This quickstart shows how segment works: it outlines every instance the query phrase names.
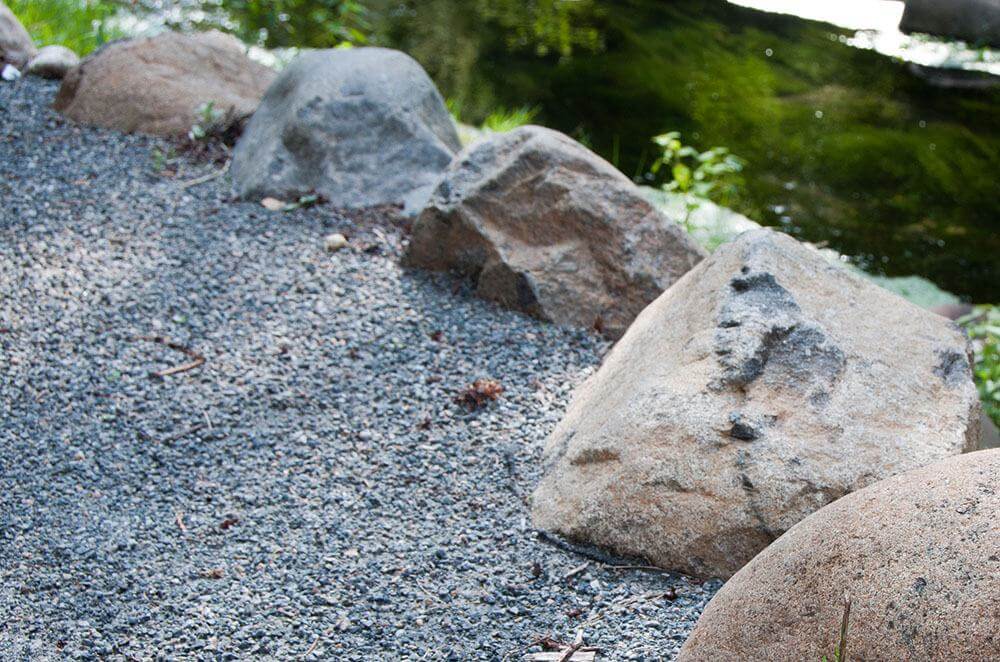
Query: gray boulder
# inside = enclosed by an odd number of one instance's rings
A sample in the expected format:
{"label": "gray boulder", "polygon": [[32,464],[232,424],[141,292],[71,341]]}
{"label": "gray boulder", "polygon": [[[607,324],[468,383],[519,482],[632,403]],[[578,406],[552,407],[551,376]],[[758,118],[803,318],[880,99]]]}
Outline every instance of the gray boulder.
{"label": "gray boulder", "polygon": [[38,52],[29,62],[27,66],[27,73],[50,79],[62,79],[72,69],[80,63],[80,57],[72,50],[63,46],[56,45],[42,47]]}
{"label": "gray boulder", "polygon": [[358,208],[382,205],[403,205],[407,213],[418,213],[459,147],[459,138],[439,92],[420,65],[404,53],[383,48],[357,48],[308,52],[295,59],[272,84],[235,148],[232,170],[237,192],[243,198],[273,197],[290,200],[315,190],[337,207]]}
{"label": "gray boulder", "polygon": [[20,70],[37,51],[29,34],[14,14],[4,3],[0,1],[0,68],[5,64],[10,64]]}
{"label": "gray boulder", "polygon": [[900,24],[900,30],[906,33],[919,32],[960,39],[972,43],[983,43],[1000,47],[1000,0],[906,0],[904,12]]}
{"label": "gray boulder", "polygon": [[408,265],[437,270],[457,270],[474,278],[478,295],[555,323],[597,329],[613,338],[621,336],[636,314],[704,257],[704,253],[686,234],[645,199],[636,186],[610,164],[560,132],[529,125],[507,133],[490,135],[468,147],[454,160],[415,226],[405,259]]}
{"label": "gray boulder", "polygon": [[645,309],[606,357],[600,369],[576,391],[565,416],[550,437],[544,454],[545,474],[532,499],[535,525],[624,554],[644,557],[663,567],[703,577],[728,577],[798,521],[836,499],[879,480],[977,447],[980,434],[980,403],[972,378],[968,339],[952,322],[911,304],[828,261],[819,251],[771,230],[755,230],[725,244]]}

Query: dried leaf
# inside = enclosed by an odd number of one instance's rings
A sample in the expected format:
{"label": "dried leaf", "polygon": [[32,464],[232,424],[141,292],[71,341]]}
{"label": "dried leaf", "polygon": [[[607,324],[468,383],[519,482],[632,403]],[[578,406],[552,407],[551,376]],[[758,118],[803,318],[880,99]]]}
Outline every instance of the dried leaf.
{"label": "dried leaf", "polygon": [[466,406],[471,412],[483,406],[488,402],[497,400],[504,390],[502,386],[498,381],[491,379],[478,379],[463,390],[455,399],[456,403]]}

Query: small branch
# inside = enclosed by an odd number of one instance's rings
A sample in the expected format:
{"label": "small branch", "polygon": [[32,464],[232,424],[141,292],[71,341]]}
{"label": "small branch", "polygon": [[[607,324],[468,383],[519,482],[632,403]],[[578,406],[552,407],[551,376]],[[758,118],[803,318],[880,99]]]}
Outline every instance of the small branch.
{"label": "small branch", "polygon": [[164,370],[151,373],[153,376],[161,378],[188,371],[196,368],[202,365],[205,361],[204,357],[200,356],[191,362],[176,366]]}
{"label": "small branch", "polygon": [[583,630],[578,630],[574,643],[566,649],[558,660],[558,662],[569,662],[573,656],[583,645]]}
{"label": "small branch", "polygon": [[187,435],[198,431],[205,426],[201,424],[197,424],[189,428],[169,436],[163,439],[161,443],[169,443],[178,440]]}
{"label": "small branch", "polygon": [[311,646],[306,650],[302,657],[307,658],[316,648],[320,641],[321,637],[317,637],[313,642]]}
{"label": "small branch", "polygon": [[665,574],[671,574],[671,572],[663,568],[649,565],[624,565],[608,564],[601,564],[602,569],[613,570],[639,570],[662,573]]}
{"label": "small branch", "polygon": [[203,365],[206,361],[204,356],[185,346],[171,341],[161,336],[141,336],[137,339],[157,343],[179,352],[183,353],[192,358],[192,361],[160,371],[151,372],[150,376],[161,378],[191,370]]}
{"label": "small branch", "polygon": [[197,178],[183,182],[179,185],[184,189],[199,185],[220,177],[226,173],[230,167],[231,160],[227,160],[221,169]]}

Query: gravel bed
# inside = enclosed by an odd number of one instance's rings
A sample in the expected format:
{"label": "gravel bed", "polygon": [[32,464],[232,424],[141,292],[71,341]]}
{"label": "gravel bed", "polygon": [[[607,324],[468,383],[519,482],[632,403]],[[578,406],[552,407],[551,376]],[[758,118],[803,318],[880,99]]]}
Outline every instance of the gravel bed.
{"label": "gravel bed", "polygon": [[[0,659],[224,659],[465,660],[522,659],[541,636],[570,642],[579,628],[602,660],[672,658],[717,585],[643,570],[613,569],[542,537],[529,524],[527,500],[540,472],[540,445],[563,412],[570,392],[596,365],[608,346],[593,334],[556,328],[475,299],[453,278],[403,270],[398,260],[405,231],[390,212],[345,216],[325,206],[280,213],[232,200],[225,176],[187,189],[181,185],[212,167],[170,156],[166,142],[73,126],[49,109],[56,85],[28,79],[0,85],[0,618]],[[471,413],[453,401],[460,388],[481,377],[495,378],[506,388],[501,399]],[[152,339],[158,336],[205,356],[201,366],[161,378],[149,374],[189,363],[192,357]],[[323,236],[334,231],[348,235],[350,246],[332,255],[324,250]]]}

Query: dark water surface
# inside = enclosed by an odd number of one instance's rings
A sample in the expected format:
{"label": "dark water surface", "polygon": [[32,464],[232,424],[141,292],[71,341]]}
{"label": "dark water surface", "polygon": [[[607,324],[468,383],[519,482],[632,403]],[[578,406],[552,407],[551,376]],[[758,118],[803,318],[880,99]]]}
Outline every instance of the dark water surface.
{"label": "dark water surface", "polygon": [[[537,122],[566,132],[606,157],[629,176],[642,177],[653,158],[650,136],[670,130],[681,130],[684,141],[702,149],[723,144],[747,161],[742,195],[722,201],[761,222],[810,241],[827,243],[877,274],[926,276],[941,286],[976,301],[1000,300],[1000,89],[944,89],[930,85],[906,63],[843,44],[844,31],[825,24],[751,10],[714,0],[665,1],[549,0],[378,0],[366,3],[371,42],[403,49],[423,64],[464,120],[476,124],[497,108],[537,107]],[[241,21],[240,3],[230,3],[234,18]]]}

